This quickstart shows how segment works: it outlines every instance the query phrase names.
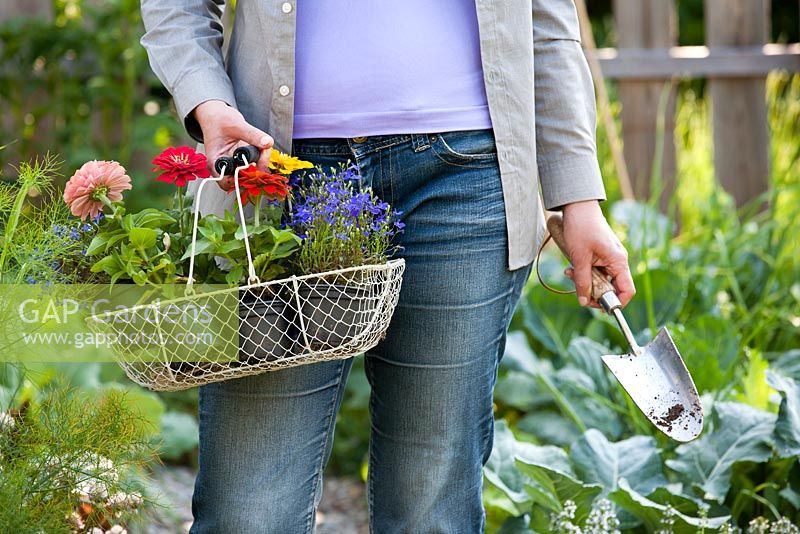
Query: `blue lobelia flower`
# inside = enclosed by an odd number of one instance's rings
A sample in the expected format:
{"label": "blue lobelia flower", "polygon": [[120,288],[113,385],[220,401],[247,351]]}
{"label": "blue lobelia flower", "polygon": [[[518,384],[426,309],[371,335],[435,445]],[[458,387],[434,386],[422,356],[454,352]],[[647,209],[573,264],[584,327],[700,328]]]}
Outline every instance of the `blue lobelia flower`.
{"label": "blue lobelia flower", "polygon": [[296,206],[293,216],[293,220],[296,225],[307,225],[311,223],[313,218],[313,214],[311,210],[306,204],[301,204]]}
{"label": "blue lobelia flower", "polygon": [[300,187],[300,186],[302,182],[299,173],[293,173],[289,176],[288,183],[289,187],[293,189]]}
{"label": "blue lobelia flower", "polygon": [[337,181],[333,181],[326,184],[325,187],[326,192],[336,197],[343,196],[347,191],[343,188],[341,183]]}
{"label": "blue lobelia flower", "polygon": [[344,170],[340,175],[342,180],[349,181],[358,181],[362,179],[359,173],[358,166],[354,164]]}

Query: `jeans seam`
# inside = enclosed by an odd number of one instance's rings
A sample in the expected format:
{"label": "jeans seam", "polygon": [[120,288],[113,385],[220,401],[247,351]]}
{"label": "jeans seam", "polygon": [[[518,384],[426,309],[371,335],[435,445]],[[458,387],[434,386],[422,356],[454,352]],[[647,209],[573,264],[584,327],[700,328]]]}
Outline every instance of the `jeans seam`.
{"label": "jeans seam", "polygon": [[[391,157],[390,158],[388,163],[389,167],[389,177],[390,193],[390,197],[388,201],[393,206],[395,201],[394,192],[394,175],[395,165],[394,167],[395,158]],[[392,154],[393,149],[390,149],[390,157]]]}
{"label": "jeans seam", "polygon": [[[381,151],[377,152],[378,162],[377,166],[380,177],[382,176],[384,171],[383,165],[384,161],[385,150],[379,150]],[[386,200],[386,195],[384,185],[384,180],[380,180],[380,187],[379,196],[382,200]],[[373,190],[375,185],[373,182]],[[390,148],[386,150],[391,150]]]}
{"label": "jeans seam", "polygon": [[301,147],[301,148],[293,150],[293,155],[296,157],[311,156],[326,156],[347,157],[352,155],[352,152],[346,149],[340,151],[334,147],[321,147],[317,148],[309,147]]}
{"label": "jeans seam", "polygon": [[[508,327],[513,311],[512,304],[515,294],[515,290],[519,281],[521,274],[525,269],[519,269],[512,273],[511,281],[504,309],[501,337],[498,340],[498,344],[503,338],[502,336],[506,336]],[[499,371],[500,359],[503,356],[498,353],[495,357],[493,381],[493,390],[496,383],[496,376]],[[487,432],[484,444],[484,450],[489,446],[489,437],[490,433]],[[492,392],[492,398],[494,395],[494,390]],[[492,421],[495,415],[492,414]]]}
{"label": "jeans seam", "polygon": [[[432,151],[436,158],[445,164],[457,167],[469,169],[476,169],[489,168],[498,165],[498,161],[496,157],[488,159],[466,162],[456,162],[455,159],[448,159],[446,156],[450,153],[438,151],[435,146],[432,146]],[[462,157],[464,156],[458,156],[452,155],[452,158]]]}
{"label": "jeans seam", "polygon": [[336,388],[336,392],[332,397],[331,405],[327,415],[327,422],[325,432],[325,438],[321,448],[317,467],[312,484],[312,494],[311,505],[307,516],[306,525],[306,534],[312,533],[313,520],[316,506],[315,500],[317,488],[324,466],[325,454],[331,435],[334,430],[332,427],[335,420],[335,416],[336,404],[339,390],[342,386],[342,378],[345,366],[343,361],[339,361],[339,382]]}
{"label": "jeans seam", "polygon": [[362,156],[367,156],[386,149],[392,147],[411,142],[412,139],[410,135],[407,134],[403,135],[375,136],[376,140],[353,147],[349,138],[348,137],[347,142],[354,154],[359,154]]}
{"label": "jeans seam", "polygon": [[[503,319],[501,336],[498,340],[498,347],[503,335],[506,334],[506,330],[509,318],[511,304],[515,291],[514,292],[519,275],[519,271],[515,271],[512,276],[506,297],[503,314]],[[490,445],[490,438],[492,433],[489,429],[494,422],[494,414],[490,413],[491,422],[484,434],[483,445],[484,455]],[[494,386],[496,382],[496,375],[499,369],[499,354],[495,353],[494,358],[494,367],[492,381],[493,385],[492,392],[492,399],[494,395]]]}
{"label": "jeans seam", "polygon": [[[374,443],[371,430],[368,446],[368,465],[367,488],[368,514],[368,527],[370,534],[374,532],[373,528],[374,522],[374,490],[373,486],[374,474],[372,467],[374,464]],[[368,381],[372,386],[374,376],[371,365],[366,361],[366,354],[365,357],[365,371],[367,375]],[[374,393],[370,394],[369,407],[370,417],[372,417],[373,407],[374,406],[373,399]]]}
{"label": "jeans seam", "polygon": [[493,160],[493,161],[497,159],[497,153],[496,146],[492,152],[476,154],[472,154],[462,153],[454,149],[447,141],[444,137],[445,133],[438,134],[438,138],[448,154],[468,160],[474,161]]}

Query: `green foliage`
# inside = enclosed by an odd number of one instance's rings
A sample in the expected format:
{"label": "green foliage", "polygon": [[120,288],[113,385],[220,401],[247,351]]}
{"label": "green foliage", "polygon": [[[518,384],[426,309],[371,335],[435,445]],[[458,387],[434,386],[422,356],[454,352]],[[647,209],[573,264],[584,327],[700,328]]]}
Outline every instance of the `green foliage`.
{"label": "green foliage", "polygon": [[[128,214],[122,201],[111,204],[112,214],[103,219],[96,234],[86,250],[86,255],[94,262],[90,270],[95,273],[105,273],[112,284],[120,280],[129,281],[139,285],[160,286],[188,280],[189,261],[193,254],[196,262],[193,278],[208,283],[241,284],[248,280],[248,251],[240,218],[228,210],[222,218],[210,213],[198,219],[196,247],[191,246],[192,236],[189,230],[190,210],[184,209],[182,192],[179,188],[172,209],[166,210],[151,208]],[[299,249],[302,240],[291,230],[279,228],[283,214],[284,204],[266,207],[265,217],[259,219],[260,206],[256,207],[253,222],[247,222],[247,236],[256,276],[263,281],[275,279],[287,272],[290,259]],[[222,268],[218,259],[226,260],[226,266]]]}
{"label": "green foliage", "polygon": [[585,481],[602,485],[604,496],[616,489],[620,480],[626,479],[632,482],[634,490],[647,495],[658,488],[666,485],[667,481],[663,474],[663,468],[656,442],[652,437],[636,436],[615,443],[609,442],[602,433],[594,429],[590,429],[570,447],[570,456],[581,479]]}
{"label": "green foliage", "polygon": [[186,142],[187,137],[170,109],[169,95],[151,72],[146,53],[138,42],[144,31],[140,18],[139,2],[134,0],[100,2],[60,1],[53,3],[54,17],[41,16],[8,20],[0,24],[0,105],[4,120],[0,126],[0,144],[9,144],[8,148],[0,153],[0,169],[7,171],[6,163],[32,159],[38,154],[55,151],[63,155],[68,175],[88,159],[103,159],[124,162],[135,182],[144,184],[130,203],[130,209],[141,209],[164,197],[163,191],[145,179],[149,172],[149,155],[160,152],[165,147]]}
{"label": "green foliage", "polygon": [[[195,248],[195,257],[206,256],[205,261],[201,260],[198,278],[210,283],[223,282],[234,284],[245,281],[248,275],[248,267],[244,237],[244,233],[238,216],[228,210],[222,218],[211,214],[203,217],[198,227],[199,236]],[[276,279],[288,272],[288,260],[299,250],[301,239],[291,229],[279,229],[280,219],[280,208],[270,206],[270,211],[278,212],[260,224],[247,223],[247,235],[250,243],[256,275],[263,281]],[[220,270],[212,259],[216,256],[227,260],[230,264],[230,270],[226,272]],[[191,258],[191,250],[188,246],[182,260]]]}
{"label": "green foliage", "polygon": [[[76,525],[74,517],[80,508],[83,523],[90,529],[107,521],[125,522],[133,517],[141,500],[141,467],[153,457],[146,439],[145,426],[140,423],[140,416],[129,408],[123,392],[111,391],[100,394],[83,393],[60,386],[45,391],[34,403],[25,404],[10,416],[4,411],[5,424],[0,426],[0,465],[2,469],[0,480],[0,529],[4,532],[70,532]],[[112,519],[111,511],[121,513]]]}
{"label": "green foliage", "polygon": [[781,400],[775,429],[776,447],[778,454],[784,458],[800,457],[800,384],[796,378],[790,378],[774,372],[768,372],[767,379],[769,386],[781,393]]}
{"label": "green foliage", "polygon": [[[631,487],[625,478],[619,480],[619,488],[614,491],[610,497],[613,502],[632,516],[640,520],[644,524],[648,531],[653,531],[659,528],[667,528],[669,532],[677,534],[694,534],[707,530],[712,531],[727,523],[729,516],[714,517],[710,518],[688,515],[677,510],[669,503],[661,503],[643,496]],[[664,498],[665,494],[661,493],[658,496]],[[652,498],[657,498],[656,494],[652,494]]]}
{"label": "green foliage", "polygon": [[125,214],[124,207],[118,206],[113,215],[107,218],[87,249],[87,256],[99,256],[92,267],[92,272],[104,272],[109,276],[112,284],[121,279],[130,280],[140,285],[150,284],[157,285],[175,282],[177,269],[169,254],[169,240],[164,239],[165,234],[176,230],[177,220],[160,210],[149,208],[133,214]]}
{"label": "green foliage", "polygon": [[59,200],[53,200],[54,182],[60,174],[61,164],[56,157],[49,155],[20,164],[15,182],[0,183],[0,283],[68,283],[78,280],[90,281],[92,277],[89,272],[91,264],[84,253],[88,241],[95,228],[92,224],[85,230],[83,225],[72,218],[66,206]]}
{"label": "green foliage", "polygon": [[580,521],[589,515],[593,501],[602,490],[600,485],[580,482],[573,471],[566,453],[562,449],[552,446],[538,446],[517,441],[508,427],[502,422],[498,422],[495,431],[495,448],[485,470],[487,486],[487,513],[492,512],[488,522],[497,524],[505,518],[519,516],[529,509],[538,526],[542,525],[541,518],[547,518],[548,514],[562,511],[566,500],[572,501],[577,507],[575,517]]}
{"label": "green foliage", "polygon": [[770,413],[736,403],[721,402],[714,404],[710,422],[701,437],[690,443],[681,445],[675,449],[676,458],[666,461],[668,465],[688,487],[693,487],[702,498],[723,502],[731,486],[730,478],[734,464],[738,462],[766,462],[772,455],[773,434],[775,427],[776,417]]}
{"label": "green foliage", "polygon": [[177,460],[186,454],[194,451],[198,444],[199,438],[199,430],[197,422],[193,416],[186,413],[176,412],[167,412],[162,415],[160,423],[161,429],[160,447],[159,452],[162,458],[169,460]]}

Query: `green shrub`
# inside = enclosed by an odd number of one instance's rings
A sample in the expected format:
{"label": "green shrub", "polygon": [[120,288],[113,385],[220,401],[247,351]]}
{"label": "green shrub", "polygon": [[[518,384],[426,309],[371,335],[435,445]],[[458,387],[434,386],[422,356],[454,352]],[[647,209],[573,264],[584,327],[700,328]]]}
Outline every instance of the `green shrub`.
{"label": "green shrub", "polygon": [[89,530],[96,526],[110,527],[114,524],[125,524],[138,514],[143,506],[143,486],[140,479],[141,468],[152,459],[152,451],[147,439],[148,428],[141,418],[126,402],[124,393],[112,390],[94,394],[54,386],[33,402],[26,402],[16,409],[0,413],[0,530],[13,533],[43,532],[52,533]]}

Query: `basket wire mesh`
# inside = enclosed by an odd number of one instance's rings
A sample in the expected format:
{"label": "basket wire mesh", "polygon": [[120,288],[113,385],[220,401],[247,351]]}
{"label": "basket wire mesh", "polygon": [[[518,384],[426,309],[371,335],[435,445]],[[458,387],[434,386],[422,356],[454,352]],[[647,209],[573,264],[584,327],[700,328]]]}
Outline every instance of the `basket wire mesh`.
{"label": "basket wire mesh", "polygon": [[405,263],[401,258],[382,264],[368,265],[262,282],[256,275],[252,259],[238,181],[240,166],[235,169],[234,182],[248,265],[248,281],[244,286],[204,291],[194,287],[194,255],[199,217],[199,199],[205,184],[222,178],[209,178],[200,183],[195,203],[189,277],[183,296],[151,302],[89,317],[86,322],[93,331],[115,340],[112,347],[118,362],[131,380],[151,390],[170,391],[306,364],[352,357],[374,347],[385,335],[398,300]]}

